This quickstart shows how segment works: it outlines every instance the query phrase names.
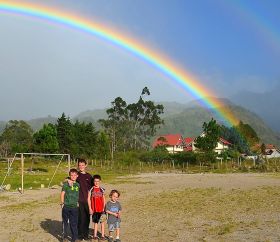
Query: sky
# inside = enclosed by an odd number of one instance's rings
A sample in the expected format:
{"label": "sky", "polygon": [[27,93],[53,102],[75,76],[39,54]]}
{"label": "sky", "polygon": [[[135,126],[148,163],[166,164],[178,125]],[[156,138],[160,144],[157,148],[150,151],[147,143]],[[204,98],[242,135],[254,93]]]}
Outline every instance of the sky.
{"label": "sky", "polygon": [[[215,93],[217,97],[229,97],[243,90],[258,92],[267,92],[280,84],[280,17],[278,13],[280,1],[274,0],[263,1],[259,0],[226,1],[222,0],[153,0],[149,1],[137,0],[59,0],[30,1],[20,0],[23,2],[41,4],[73,14],[103,25],[125,35],[130,36],[146,46],[161,53],[174,63],[193,75],[199,83]],[[174,81],[152,66],[130,53],[94,36],[44,21],[39,21],[26,16],[17,16],[0,11],[0,101],[1,105],[0,120],[21,119],[30,119],[49,115],[58,116],[63,112],[71,116],[86,110],[108,107],[115,98],[120,96],[129,102],[136,102],[143,87],[147,86],[151,92],[151,99],[155,101],[174,101],[185,103],[195,98],[191,94],[176,85]]]}

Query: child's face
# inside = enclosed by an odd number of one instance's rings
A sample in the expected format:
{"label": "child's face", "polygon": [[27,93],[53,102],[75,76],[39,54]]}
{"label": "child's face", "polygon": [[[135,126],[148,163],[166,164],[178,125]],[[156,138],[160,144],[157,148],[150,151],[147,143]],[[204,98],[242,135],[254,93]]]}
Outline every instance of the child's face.
{"label": "child's face", "polygon": [[99,187],[100,183],[100,179],[95,178],[94,181],[94,186]]}
{"label": "child's face", "polygon": [[117,193],[113,193],[111,197],[111,200],[115,202],[117,201],[119,197]]}
{"label": "child's face", "polygon": [[78,167],[80,171],[80,172],[84,172],[86,168],[87,165],[83,162],[79,162],[81,163],[78,163]]}
{"label": "child's face", "polygon": [[72,181],[76,181],[76,180],[78,176],[79,175],[75,172],[71,172],[70,174],[70,178]]}

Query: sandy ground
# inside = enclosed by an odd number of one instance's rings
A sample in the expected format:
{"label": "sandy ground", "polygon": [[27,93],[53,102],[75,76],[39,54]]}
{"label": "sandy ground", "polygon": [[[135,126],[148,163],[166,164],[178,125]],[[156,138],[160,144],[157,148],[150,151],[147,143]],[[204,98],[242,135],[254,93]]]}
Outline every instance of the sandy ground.
{"label": "sandy ground", "polygon": [[[123,207],[123,211],[121,227],[121,238],[123,242],[146,241],[156,242],[161,241],[280,241],[280,208],[273,207],[267,210],[250,210],[240,213],[240,210],[236,209],[236,214],[232,214],[231,224],[228,224],[226,213],[224,222],[228,227],[221,228],[221,224],[214,219],[206,212],[200,211],[194,215],[187,210],[174,212],[172,198],[163,205],[153,200],[154,197],[163,196],[171,192],[179,192],[189,188],[194,189],[201,189],[194,192],[200,192],[210,188],[218,189],[219,193],[228,194],[237,190],[241,193],[264,187],[280,188],[280,178],[269,174],[170,174],[154,173],[120,178],[113,184],[104,184],[107,194],[113,188],[121,191],[120,201]],[[14,193],[0,193],[0,215],[1,219],[0,236],[0,242],[11,241],[60,241],[61,227],[61,209],[59,205],[59,189],[28,190],[24,194]],[[199,201],[188,197],[182,197],[182,202]],[[271,196],[279,195],[271,191]],[[207,201],[211,204],[211,198],[207,197]],[[216,192],[213,200],[217,198]],[[239,225],[244,222],[243,226]]]}

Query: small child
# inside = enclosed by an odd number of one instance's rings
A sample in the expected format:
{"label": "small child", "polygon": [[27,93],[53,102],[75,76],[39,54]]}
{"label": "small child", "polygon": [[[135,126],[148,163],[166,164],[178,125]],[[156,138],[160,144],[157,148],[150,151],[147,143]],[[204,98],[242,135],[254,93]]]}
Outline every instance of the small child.
{"label": "small child", "polygon": [[68,225],[68,219],[69,221],[70,228],[72,235],[72,241],[77,241],[78,237],[78,207],[79,191],[80,187],[79,183],[75,182],[78,176],[78,171],[75,169],[70,169],[69,174],[70,180],[73,182],[70,187],[69,182],[64,182],[61,193],[61,205],[62,209],[63,227],[63,231],[62,238],[63,236],[63,241],[69,241],[65,238],[67,237],[66,233]]}
{"label": "small child", "polygon": [[109,198],[110,196],[110,201],[107,202],[105,208],[107,215],[108,213],[107,225],[108,223],[109,237],[109,241],[113,241],[113,232],[116,231],[116,238],[115,242],[120,242],[120,226],[121,218],[120,220],[121,215],[121,211],[122,209],[121,205],[118,201],[120,194],[118,190],[112,190],[110,193]]}
{"label": "small child", "polygon": [[100,187],[101,177],[100,175],[94,175],[93,177],[93,181],[94,185],[93,186],[88,193],[88,201],[89,211],[91,215],[92,213],[93,229],[94,231],[93,240],[98,240],[97,234],[98,228],[98,223],[102,224],[101,225],[101,236],[100,240],[106,240],[105,237],[105,230],[104,225],[105,221],[102,219],[100,219],[101,217],[105,212],[105,197],[104,195],[105,189]]}

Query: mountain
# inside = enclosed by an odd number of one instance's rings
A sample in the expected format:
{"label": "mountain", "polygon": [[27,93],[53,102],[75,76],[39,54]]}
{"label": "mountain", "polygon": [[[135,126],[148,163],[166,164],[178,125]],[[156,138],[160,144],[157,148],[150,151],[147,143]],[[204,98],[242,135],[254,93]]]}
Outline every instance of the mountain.
{"label": "mountain", "polygon": [[242,106],[254,112],[260,116],[272,129],[278,132],[280,132],[280,114],[279,110],[277,106],[280,102],[280,85],[268,92],[262,93],[257,93],[246,91],[241,92],[231,97],[231,100],[237,104]]}
{"label": "mountain", "polygon": [[[202,128],[203,122],[208,122],[213,117],[217,119],[214,114],[214,110],[209,110],[203,107],[196,105],[195,106],[193,102],[185,105],[190,107],[184,109],[182,112],[170,115],[164,118],[165,124],[158,130],[158,134],[180,133],[184,136],[194,137],[198,135],[202,132]],[[235,105],[228,100],[226,103],[231,105],[226,105],[223,107],[228,109],[232,112],[234,116],[238,118],[244,122],[250,124],[254,128],[258,135],[264,143],[272,143],[280,146],[280,136],[275,133],[271,128],[267,126],[265,122],[256,114],[240,106]],[[199,101],[195,102],[199,104]]]}
{"label": "mountain", "polygon": [[53,117],[49,115],[50,116],[39,118],[29,120],[25,121],[32,127],[33,131],[36,131],[42,128],[44,124],[53,123],[51,124],[56,124],[57,120],[57,118],[55,117]]}
{"label": "mountain", "polygon": [[[158,134],[180,133],[184,136],[194,137],[201,134],[203,122],[208,122],[213,117],[219,120],[214,114],[214,110],[207,109],[201,106],[202,100],[196,100],[183,104],[175,102],[165,102],[159,103],[164,106],[164,113],[162,117],[165,123],[158,131]],[[215,102],[230,110],[233,114],[235,116],[244,122],[249,124],[254,128],[258,135],[264,143],[271,143],[280,146],[280,135],[273,131],[260,116],[255,113],[235,104],[231,101],[227,99],[215,98],[209,98],[206,99],[210,99]],[[79,121],[92,122],[98,130],[100,127],[98,120],[107,117],[106,109],[97,109],[95,110],[88,110],[80,113],[72,118],[72,121],[79,120]],[[31,126],[34,131],[39,130],[46,123],[56,123],[57,119],[56,117],[49,116],[43,118],[33,119],[27,121]],[[0,132],[5,128],[6,122],[0,121]]]}
{"label": "mountain", "polygon": [[73,117],[73,120],[77,120],[81,121],[90,122],[96,123],[99,119],[103,119],[107,118],[107,115],[105,107],[104,109],[87,110],[87,111],[82,112],[77,115]]}

